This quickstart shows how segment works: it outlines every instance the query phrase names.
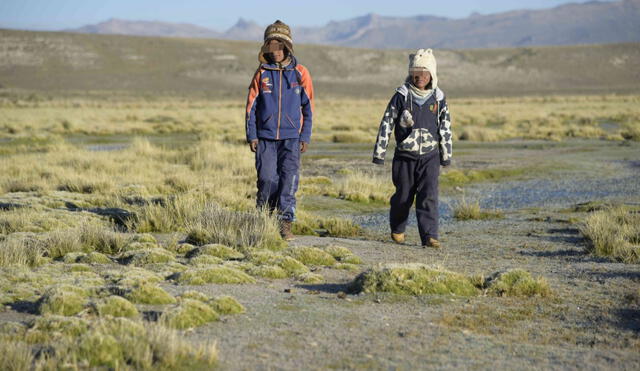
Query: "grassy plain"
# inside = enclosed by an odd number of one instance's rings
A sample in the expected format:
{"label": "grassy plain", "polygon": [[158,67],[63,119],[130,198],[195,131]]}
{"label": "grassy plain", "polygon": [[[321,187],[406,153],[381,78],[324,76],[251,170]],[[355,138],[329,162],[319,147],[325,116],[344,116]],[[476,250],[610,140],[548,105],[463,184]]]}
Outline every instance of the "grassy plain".
{"label": "grassy plain", "polygon": [[[370,157],[381,116],[397,82],[403,79],[406,53],[303,45],[296,49],[313,74],[318,94],[311,151],[303,157],[296,233],[300,239],[289,244],[279,238],[276,218],[255,208],[255,162],[244,141],[244,91],[255,64],[256,43],[224,41],[81,35],[0,30],[0,349],[0,369],[146,369],[275,368],[299,369],[302,363],[328,368],[453,368],[523,367],[578,368],[588,358],[595,367],[638,368],[638,249],[637,210],[629,205],[611,212],[577,208],[566,211],[551,207],[485,212],[477,201],[458,200],[460,218],[442,226],[443,252],[388,244],[385,213],[392,188],[388,166],[372,166]],[[640,136],[640,101],[634,67],[640,59],[639,44],[437,52],[453,121],[454,165],[440,174],[441,195],[456,199],[474,186],[485,192],[499,183],[580,176],[581,181],[604,178],[633,185],[625,176],[636,174]]]}
{"label": "grassy plain", "polygon": [[[255,177],[253,158],[243,142],[243,103],[169,98],[139,99],[49,98],[6,94],[0,102],[0,158],[3,170],[0,174],[0,299],[6,313],[21,313],[27,317],[19,324],[4,323],[1,342],[9,352],[2,367],[46,369],[69,363],[75,367],[96,366],[147,368],[215,365],[218,355],[215,346],[198,341],[200,349],[184,343],[167,344],[182,335],[179,331],[202,326],[245,309],[231,297],[232,311],[223,309],[218,298],[197,292],[178,296],[172,287],[207,287],[213,285],[262,285],[286,279],[302,285],[321,285],[338,270],[351,275],[352,285],[369,294],[449,295],[496,296],[530,292],[553,295],[543,276],[535,279],[521,269],[491,280],[490,270],[466,276],[451,271],[417,265],[396,266],[391,270],[361,270],[362,259],[343,246],[289,246],[279,238],[275,218],[254,209]],[[385,169],[368,164],[370,158],[351,158],[350,146],[369,148],[374,141],[384,100],[319,100],[313,145],[344,145],[346,150],[313,153],[303,160],[299,216],[294,231],[302,235],[376,239],[380,236],[355,224],[348,215],[383,211],[393,190]],[[500,146],[503,140],[541,139],[553,142],[578,138],[621,142],[638,140],[639,96],[566,96],[546,98],[453,99],[451,103],[456,143],[472,142],[462,152],[484,142]],[[547,171],[533,165],[468,167],[463,163],[442,173],[441,185],[446,193],[478,183],[522,178]],[[439,320],[447,327],[485,330],[476,313],[462,311]],[[462,219],[482,219],[478,204],[461,200],[456,214]],[[127,339],[134,352],[125,347],[123,326],[133,328],[152,321],[154,326]],[[55,356],[40,356],[32,351],[41,345],[55,348]],[[60,325],[64,327],[63,335],[52,335]],[[625,243],[636,243],[634,231]],[[496,318],[507,320],[509,310]],[[80,346],[95,343],[102,349]],[[517,315],[532,318],[532,312]],[[586,224],[594,224],[595,214]]]}

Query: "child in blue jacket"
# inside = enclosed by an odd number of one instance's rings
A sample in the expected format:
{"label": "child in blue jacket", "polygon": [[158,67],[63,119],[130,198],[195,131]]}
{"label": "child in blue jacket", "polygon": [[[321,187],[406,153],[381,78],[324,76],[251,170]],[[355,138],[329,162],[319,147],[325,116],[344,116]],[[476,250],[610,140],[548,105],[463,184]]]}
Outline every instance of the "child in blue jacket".
{"label": "child in blue jacket", "polygon": [[291,229],[295,216],[296,200],[295,196],[299,180],[300,154],[306,152],[311,137],[313,109],[313,87],[311,77],[307,69],[298,63],[293,54],[293,46],[290,27],[278,20],[266,28],[264,35],[264,43],[259,54],[260,65],[255,74],[249,87],[246,111],[246,138],[252,152],[256,153],[257,187],[257,207],[267,207],[272,211],[277,210],[280,223],[280,233],[286,241],[294,238]]}
{"label": "child in blue jacket", "polygon": [[438,179],[440,166],[449,166],[452,154],[452,136],[449,111],[444,93],[438,88],[436,61],[431,49],[421,49],[410,56],[408,76],[404,84],[398,88],[389,103],[382,119],[374,149],[373,162],[377,164],[383,164],[391,132],[394,133],[396,144],[392,167],[392,179],[396,190],[390,201],[390,224],[392,240],[397,243],[404,243],[404,234],[410,209],[415,200],[415,204],[419,233],[423,247],[441,248],[441,244],[438,240]]}

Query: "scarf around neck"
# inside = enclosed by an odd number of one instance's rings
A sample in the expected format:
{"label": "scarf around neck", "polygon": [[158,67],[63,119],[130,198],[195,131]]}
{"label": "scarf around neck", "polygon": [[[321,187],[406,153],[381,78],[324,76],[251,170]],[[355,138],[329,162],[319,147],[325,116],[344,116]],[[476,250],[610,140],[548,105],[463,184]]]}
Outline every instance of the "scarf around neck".
{"label": "scarf around neck", "polygon": [[433,89],[422,90],[422,89],[417,88],[414,84],[410,83],[407,83],[410,92],[417,98],[424,99],[428,98],[433,92]]}

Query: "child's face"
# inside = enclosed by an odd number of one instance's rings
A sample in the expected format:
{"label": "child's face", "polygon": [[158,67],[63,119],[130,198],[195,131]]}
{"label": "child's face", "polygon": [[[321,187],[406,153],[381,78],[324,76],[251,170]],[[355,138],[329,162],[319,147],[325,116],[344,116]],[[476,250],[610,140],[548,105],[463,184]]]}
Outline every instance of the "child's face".
{"label": "child's face", "polygon": [[425,70],[414,70],[410,72],[410,74],[412,83],[417,87],[424,90],[430,82],[431,80],[431,75],[429,71]]}
{"label": "child's face", "polygon": [[270,40],[268,44],[266,45],[267,51],[271,56],[272,60],[276,63],[280,63],[281,62],[285,59],[284,44],[280,41],[273,39],[274,40]]}

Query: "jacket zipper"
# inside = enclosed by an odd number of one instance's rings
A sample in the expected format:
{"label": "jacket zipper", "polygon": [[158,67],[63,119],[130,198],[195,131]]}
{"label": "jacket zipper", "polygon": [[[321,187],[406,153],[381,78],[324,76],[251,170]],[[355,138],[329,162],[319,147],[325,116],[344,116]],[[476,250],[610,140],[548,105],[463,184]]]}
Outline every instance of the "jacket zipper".
{"label": "jacket zipper", "polygon": [[279,72],[279,88],[278,115],[277,134],[276,139],[279,140],[279,135],[281,120],[281,111],[282,103],[281,105],[282,89],[282,69],[280,69]]}

